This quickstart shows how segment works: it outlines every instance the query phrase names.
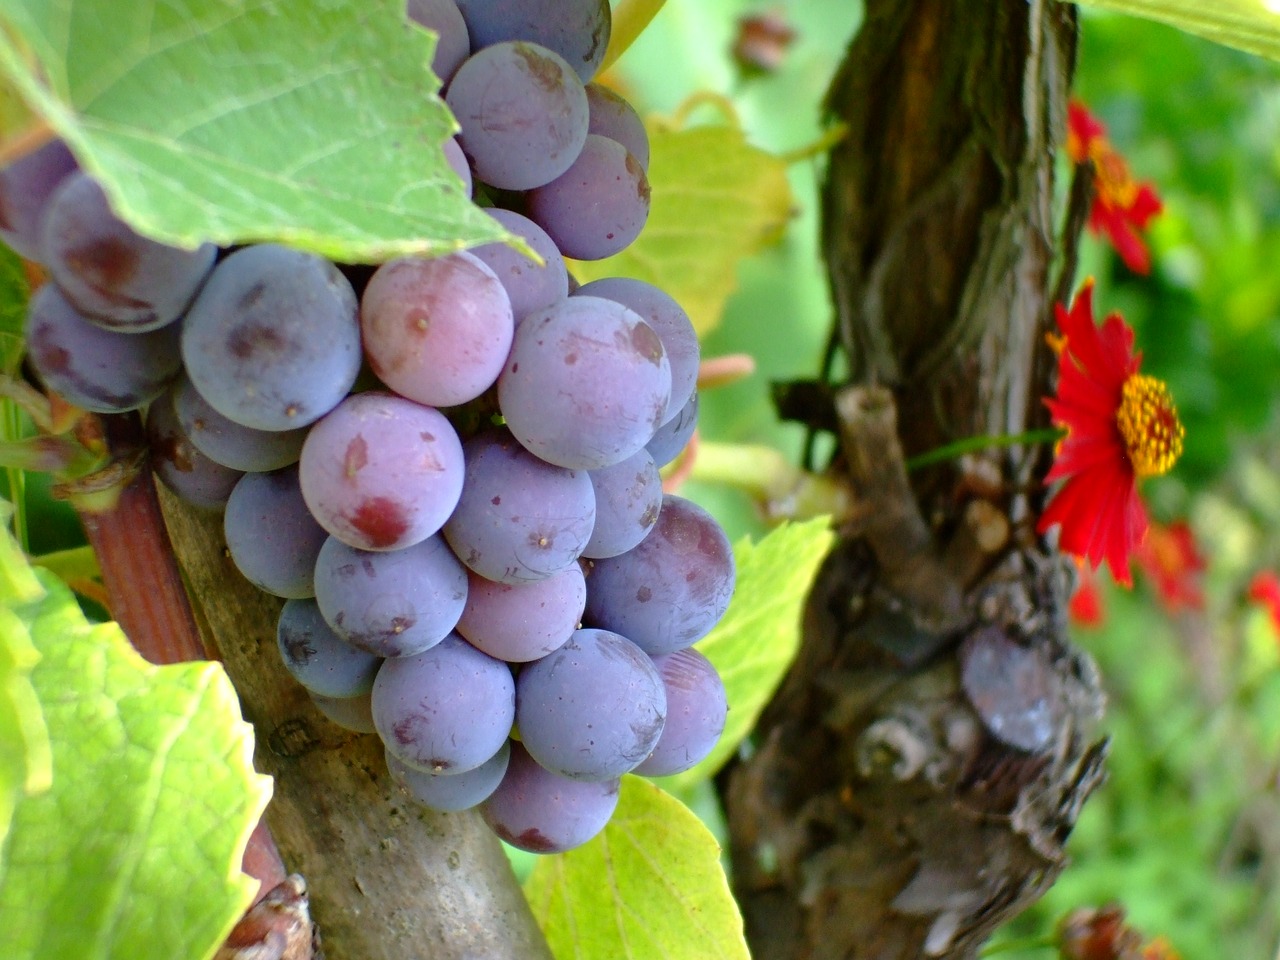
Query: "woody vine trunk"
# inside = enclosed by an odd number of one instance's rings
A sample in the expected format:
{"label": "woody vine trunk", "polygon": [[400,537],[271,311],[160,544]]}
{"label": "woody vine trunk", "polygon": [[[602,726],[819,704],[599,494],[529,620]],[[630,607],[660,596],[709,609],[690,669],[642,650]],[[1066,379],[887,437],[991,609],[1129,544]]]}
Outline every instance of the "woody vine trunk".
{"label": "woody vine trunk", "polygon": [[1042,404],[1054,362],[1044,341],[1057,283],[1074,262],[1074,220],[1056,236],[1053,152],[1062,139],[1076,40],[1075,8],[1043,0],[867,0],[866,20],[829,90],[826,108],[849,132],[830,157],[822,198],[823,240],[836,315],[833,347],[843,378],[781,391],[783,413],[836,432],[839,451],[830,467],[851,484],[858,501],[808,600],[802,652],[756,731],[756,752],[722,777],[731,830],[734,878],[754,956],[762,960],[970,958],[995,927],[1040,897],[1064,866],[1063,844],[1087,795],[1100,780],[1105,748],[1090,732],[1103,704],[1095,668],[1065,637],[1069,570],[1034,532],[1049,451],[1033,445],[998,448],[908,473],[905,460],[963,437],[1019,434],[1048,424]]}

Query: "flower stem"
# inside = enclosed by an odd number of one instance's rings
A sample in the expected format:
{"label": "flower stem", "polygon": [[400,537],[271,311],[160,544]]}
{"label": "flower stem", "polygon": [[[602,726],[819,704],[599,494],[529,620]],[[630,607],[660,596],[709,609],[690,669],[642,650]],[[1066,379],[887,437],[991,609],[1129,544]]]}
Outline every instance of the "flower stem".
{"label": "flower stem", "polygon": [[690,479],[733,487],[744,492],[758,503],[767,520],[799,519],[825,515],[846,516],[852,507],[852,496],[847,488],[828,476],[809,473],[792,464],[776,449],[762,445],[701,441],[698,446]]}
{"label": "flower stem", "polygon": [[1028,950],[1057,949],[1059,945],[1058,939],[1050,934],[1038,937],[1020,940],[1005,941],[997,944],[989,944],[980,950],[979,957],[984,958],[1003,953]]}
{"label": "flower stem", "polygon": [[1064,431],[1057,428],[1047,428],[1010,435],[982,435],[961,439],[910,458],[906,462],[906,467],[909,472],[936,463],[954,459],[964,454],[994,448],[1028,444],[1055,442],[1064,435]]}

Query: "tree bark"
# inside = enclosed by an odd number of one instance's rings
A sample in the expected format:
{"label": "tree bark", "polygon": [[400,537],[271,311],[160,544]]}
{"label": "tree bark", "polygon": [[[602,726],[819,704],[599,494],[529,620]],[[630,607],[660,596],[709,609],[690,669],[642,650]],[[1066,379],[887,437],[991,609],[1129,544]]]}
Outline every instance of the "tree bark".
{"label": "tree bark", "polygon": [[868,0],[865,21],[829,91],[827,108],[850,132],[831,154],[823,196],[823,239],[836,314],[835,342],[849,375],[813,422],[838,425],[838,454],[830,467],[848,479],[860,501],[808,599],[802,652],[757,730],[757,752],[723,776],[737,892],[758,960],[971,958],[993,929],[1043,894],[1064,865],[1063,845],[1084,800],[1101,779],[1106,746],[1091,739],[1103,703],[1094,664],[1065,639],[1070,570],[1034,533],[1049,451],[1033,444],[1001,448],[909,473],[905,460],[961,438],[1013,434],[1048,425],[1042,403],[1054,364],[1045,337],[1054,291],[1054,146],[1061,142],[1077,32],[1073,8],[1044,0]]}
{"label": "tree bark", "polygon": [[330,960],[479,960],[551,960],[549,952],[498,841],[474,811],[452,814],[428,812],[399,791],[387,774],[378,737],[353,733],[328,722],[284,668],[274,639],[281,601],[259,592],[238,573],[227,554],[220,516],[195,511],[161,488],[162,507],[206,640],[224,663],[240,695],[246,719],[256,727],[256,768],[274,778],[274,792],[266,818],[288,868],[306,877],[312,914]]}

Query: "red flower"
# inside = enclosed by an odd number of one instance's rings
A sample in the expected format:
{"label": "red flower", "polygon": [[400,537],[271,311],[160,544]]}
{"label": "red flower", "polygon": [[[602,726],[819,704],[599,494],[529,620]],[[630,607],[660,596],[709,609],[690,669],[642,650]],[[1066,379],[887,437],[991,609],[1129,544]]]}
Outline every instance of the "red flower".
{"label": "red flower", "polygon": [[1037,529],[1040,533],[1060,524],[1060,548],[1098,567],[1105,559],[1116,582],[1130,587],[1129,557],[1147,532],[1148,519],[1137,489],[1137,480],[1167,472],[1181,454],[1184,433],[1165,383],[1139,372],[1141,356],[1133,351],[1133,333],[1117,312],[1108,316],[1101,327],[1095,326],[1092,310],[1092,281],[1087,281],[1069,311],[1058,304],[1059,383],[1056,398],[1046,401],[1054,424],[1067,429],[1046,482],[1065,481],[1040,518]]}
{"label": "red flower", "polygon": [[1205,568],[1205,560],[1198,550],[1190,527],[1182,520],[1167,526],[1154,524],[1135,551],[1134,558],[1140,568],[1154,583],[1159,597],[1168,613],[1175,614],[1182,609],[1201,610],[1204,606],[1204,597],[1198,578]]}
{"label": "red flower", "polygon": [[1261,571],[1255,575],[1251,582],[1248,595],[1250,599],[1256,602],[1267,610],[1276,631],[1280,634],[1280,578],[1273,571]]}
{"label": "red flower", "polygon": [[1068,604],[1068,615],[1071,621],[1083,627],[1092,628],[1101,626],[1106,616],[1105,605],[1100,582],[1098,577],[1089,567],[1081,565],[1076,588]]}
{"label": "red flower", "polygon": [[1105,136],[1105,127],[1079,101],[1071,101],[1068,107],[1067,153],[1074,164],[1092,160],[1094,168],[1094,193],[1088,225],[1093,232],[1106,234],[1122,259],[1131,270],[1144,275],[1150,271],[1149,253],[1138,232],[1145,229],[1150,219],[1162,210],[1162,202],[1149,183],[1136,183],[1122,155],[1115,150]]}

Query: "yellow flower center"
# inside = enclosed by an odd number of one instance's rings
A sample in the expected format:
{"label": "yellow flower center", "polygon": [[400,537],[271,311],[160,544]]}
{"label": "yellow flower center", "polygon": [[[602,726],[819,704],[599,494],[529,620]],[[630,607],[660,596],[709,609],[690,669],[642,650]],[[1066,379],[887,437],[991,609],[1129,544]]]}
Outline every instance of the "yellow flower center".
{"label": "yellow flower center", "polygon": [[1089,152],[1095,168],[1095,181],[1100,197],[1113,207],[1123,209],[1130,207],[1136,199],[1138,188],[1122,155],[1113,149],[1107,140],[1099,138],[1091,143]]}
{"label": "yellow flower center", "polygon": [[1125,442],[1130,460],[1138,477],[1160,476],[1168,472],[1175,464],[1183,450],[1184,429],[1178,418],[1168,387],[1164,382],[1146,375],[1132,374],[1123,384],[1121,402],[1116,414],[1117,425]]}

